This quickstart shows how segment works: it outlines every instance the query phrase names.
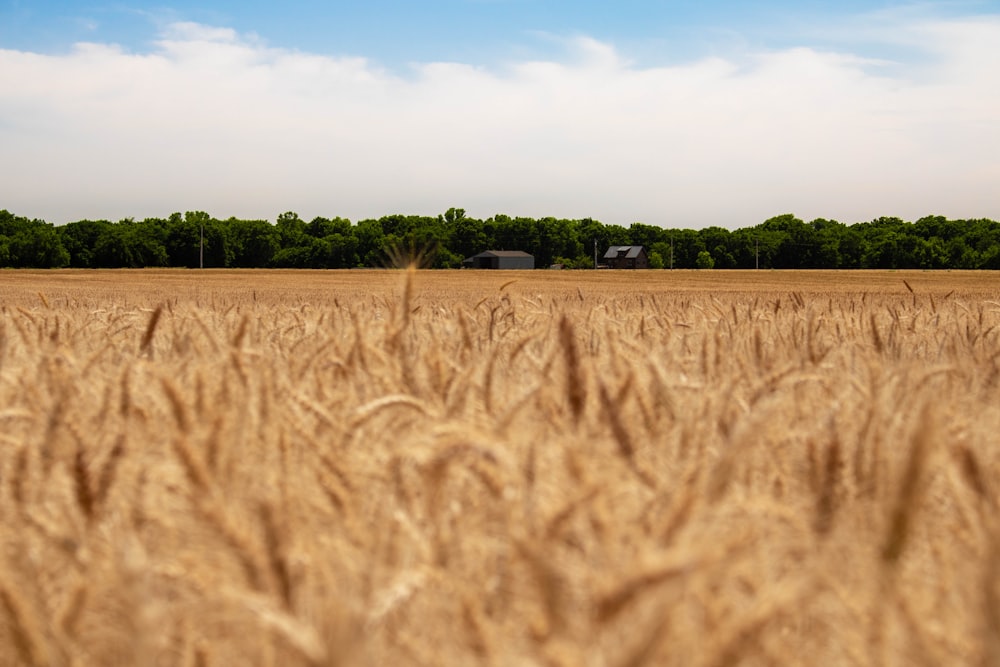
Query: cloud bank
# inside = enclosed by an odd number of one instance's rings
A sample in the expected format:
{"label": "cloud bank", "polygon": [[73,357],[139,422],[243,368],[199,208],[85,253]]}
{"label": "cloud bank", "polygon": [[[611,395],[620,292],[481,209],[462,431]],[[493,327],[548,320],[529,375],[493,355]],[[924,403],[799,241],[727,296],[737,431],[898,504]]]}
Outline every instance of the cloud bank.
{"label": "cloud bank", "polygon": [[624,58],[614,46],[585,36],[567,39],[562,57],[485,67],[459,63],[416,63],[405,73],[391,72],[361,57],[330,57],[271,47],[251,35],[192,23],[170,24],[149,53],[132,53],[110,44],[82,43],[63,56],[0,49],[0,208],[58,223],[79,219],[163,216],[175,210],[205,210],[214,215],[271,218],[284,211],[357,219],[393,213],[436,214],[456,205],[474,215],[589,216],[620,225],[638,221],[672,227],[748,226],[783,212],[855,222],[889,214],[911,219],[929,214],[1000,219],[1000,16],[945,20],[909,20],[881,27],[882,40],[911,54],[906,60],[869,59],[848,49],[786,48],[658,66],[641,66]]}

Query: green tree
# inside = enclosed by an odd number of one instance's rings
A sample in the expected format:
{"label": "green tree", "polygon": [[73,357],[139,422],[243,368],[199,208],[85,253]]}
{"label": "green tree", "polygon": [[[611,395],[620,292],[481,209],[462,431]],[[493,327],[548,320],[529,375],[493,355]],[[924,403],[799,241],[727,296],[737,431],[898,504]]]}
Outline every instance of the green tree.
{"label": "green tree", "polygon": [[732,252],[734,246],[732,233],[728,230],[717,226],[711,226],[698,231],[698,237],[704,246],[711,254],[717,268],[724,268],[729,269],[737,267],[737,261]]}
{"label": "green tree", "polygon": [[784,214],[769,219],[757,227],[762,243],[766,237],[769,250],[768,265],[773,268],[788,269],[811,268],[815,263],[814,256],[820,244],[816,237],[816,230],[791,214]]}
{"label": "green tree", "polygon": [[335,269],[350,268],[357,266],[359,262],[359,259],[357,251],[358,245],[357,239],[352,230],[348,230],[345,234],[337,233],[324,237],[324,241],[329,244],[329,255],[327,267]]}
{"label": "green tree", "polygon": [[98,240],[113,224],[106,220],[80,220],[82,221],[71,222],[56,228],[63,244],[70,256],[69,267],[74,268],[97,268],[95,257],[95,248]]}
{"label": "green tree", "polygon": [[306,225],[305,231],[308,235],[317,238],[322,238],[337,234],[345,235],[350,233],[352,227],[350,220],[339,217],[335,217],[331,219],[316,217]]}
{"label": "green tree", "polygon": [[466,213],[465,209],[452,207],[447,210],[443,216],[444,222],[449,225],[453,225],[466,217]]}
{"label": "green tree", "polygon": [[698,253],[696,261],[696,268],[701,269],[710,269],[714,268],[715,262],[711,254],[707,251],[703,250]]}
{"label": "green tree", "polygon": [[[707,250],[697,232],[692,229],[671,230],[668,236],[673,249],[673,267],[681,269],[697,268],[696,263],[700,253]],[[669,249],[667,254],[663,256],[669,260]]]}
{"label": "green tree", "polygon": [[359,266],[375,267],[382,264],[385,255],[384,251],[386,238],[381,225],[378,220],[367,219],[358,222],[355,231],[355,235],[357,242],[357,255],[359,259]]}
{"label": "green tree", "polygon": [[647,250],[655,244],[669,239],[667,231],[661,227],[635,222],[629,227],[628,232],[629,242],[621,245],[639,245],[644,246]]}
{"label": "green tree", "polygon": [[15,268],[57,268],[69,266],[70,254],[63,245],[61,238],[52,225],[43,221],[16,216],[5,210],[0,210],[0,244],[4,249],[1,258],[5,265]]}
{"label": "green tree", "polygon": [[275,253],[271,261],[271,265],[277,268],[290,268],[311,269],[326,268],[331,252],[330,244],[324,239],[318,239],[311,237],[304,237],[300,245],[282,248]]}
{"label": "green tree", "polygon": [[264,220],[242,220],[231,218],[226,223],[229,237],[233,252],[232,266],[248,268],[263,268],[269,266],[274,256],[281,248],[279,231],[275,226]]}
{"label": "green tree", "polygon": [[275,225],[279,233],[279,239],[281,248],[289,248],[303,245],[307,230],[306,223],[294,212],[286,212],[281,214],[277,217]]}
{"label": "green tree", "polygon": [[153,224],[137,223],[130,219],[126,219],[114,224],[107,225],[94,243],[93,254],[93,263],[96,268],[136,268],[166,266],[169,260],[165,246],[159,239],[156,228]]}
{"label": "green tree", "polygon": [[813,256],[813,263],[807,268],[826,269],[835,269],[840,267],[844,261],[842,255],[841,245],[846,235],[846,226],[836,221],[819,218],[814,220],[808,224],[815,230],[815,241],[817,246]]}
{"label": "green tree", "polygon": [[649,254],[651,265],[652,267],[653,255],[658,255],[663,265],[659,268],[672,268],[672,262],[673,258],[671,245],[669,241],[660,241],[652,245]]}
{"label": "green tree", "polygon": [[566,258],[576,258],[583,254],[583,245],[577,237],[577,227],[574,221],[548,217],[537,221],[538,246],[535,253],[535,265],[540,268],[547,267],[555,263],[557,257]]}
{"label": "green tree", "polygon": [[[223,267],[230,266],[232,262],[233,250],[228,247],[226,235],[223,231],[223,225],[203,211],[188,211],[182,217],[180,213],[173,213],[164,224],[164,242],[167,252],[170,266],[197,268],[203,264],[206,267]],[[202,238],[204,234],[204,247],[202,247]]]}
{"label": "green tree", "polygon": [[486,232],[485,225],[482,221],[462,216],[451,223],[448,248],[452,251],[463,258],[488,250],[489,240]]}

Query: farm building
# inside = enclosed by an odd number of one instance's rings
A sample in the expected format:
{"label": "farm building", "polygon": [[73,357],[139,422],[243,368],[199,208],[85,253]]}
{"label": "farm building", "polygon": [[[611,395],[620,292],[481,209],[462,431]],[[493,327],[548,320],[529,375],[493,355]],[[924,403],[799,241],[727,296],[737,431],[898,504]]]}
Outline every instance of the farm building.
{"label": "farm building", "polygon": [[465,259],[462,263],[464,268],[491,269],[534,269],[534,257],[526,252],[518,251],[489,250]]}
{"label": "farm building", "polygon": [[643,246],[611,246],[603,256],[604,262],[609,269],[645,269],[649,268],[649,264],[647,254]]}

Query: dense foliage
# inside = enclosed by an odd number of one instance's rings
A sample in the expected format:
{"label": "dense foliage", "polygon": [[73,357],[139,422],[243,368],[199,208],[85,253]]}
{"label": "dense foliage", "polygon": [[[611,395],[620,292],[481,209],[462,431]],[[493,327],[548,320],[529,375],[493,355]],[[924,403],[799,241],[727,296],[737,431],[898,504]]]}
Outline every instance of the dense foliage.
{"label": "dense foliage", "polygon": [[534,255],[538,268],[560,263],[571,268],[593,268],[596,249],[600,255],[610,245],[645,245],[653,268],[733,268],[818,269],[841,268],[922,269],[1000,269],[1000,223],[989,219],[953,220],[931,215],[912,222],[887,217],[851,225],[820,218],[807,223],[788,213],[754,226],[732,231],[724,228],[670,229],[636,222],[627,228],[591,220],[497,216],[483,220],[467,217],[464,210],[453,208],[438,216],[391,215],[352,223],[348,219],[319,217],[307,222],[291,211],[278,216],[274,224],[264,220],[216,219],[203,212],[174,213],[165,219],[123,220],[118,222],[83,220],[58,226],[0,211],[0,267],[59,268],[217,267],[238,268],[347,268],[385,265],[395,253],[423,252],[435,269],[459,267],[463,258],[490,249],[524,250]]}

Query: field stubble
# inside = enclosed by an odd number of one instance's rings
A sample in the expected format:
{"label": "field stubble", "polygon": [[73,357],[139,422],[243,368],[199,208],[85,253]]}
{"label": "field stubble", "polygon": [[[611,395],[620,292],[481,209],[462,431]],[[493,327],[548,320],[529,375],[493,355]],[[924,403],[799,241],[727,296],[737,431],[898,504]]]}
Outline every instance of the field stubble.
{"label": "field stubble", "polygon": [[4,272],[0,286],[0,665],[674,665],[992,665],[1000,662],[1000,549],[996,480],[1000,426],[1000,288],[993,274],[765,272],[140,272]]}

